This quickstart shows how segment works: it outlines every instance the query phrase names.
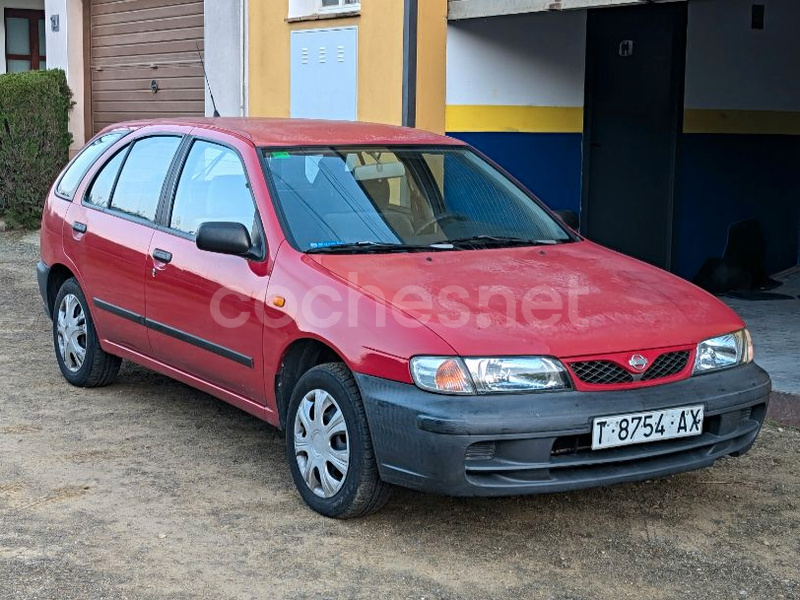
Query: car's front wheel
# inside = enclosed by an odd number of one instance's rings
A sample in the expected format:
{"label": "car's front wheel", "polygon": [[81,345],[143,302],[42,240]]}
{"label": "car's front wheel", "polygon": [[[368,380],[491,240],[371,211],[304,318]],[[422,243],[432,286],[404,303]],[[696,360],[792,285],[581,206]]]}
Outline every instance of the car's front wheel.
{"label": "car's front wheel", "polygon": [[53,307],[53,339],[56,356],[62,374],[67,381],[73,385],[81,387],[97,387],[110,384],[118,373],[121,363],[121,359],[102,350],[94,325],[87,301],[76,279],[70,277],[60,288]]}
{"label": "car's front wheel", "polygon": [[311,508],[325,516],[342,519],[360,517],[378,511],[388,499],[390,488],[380,479],[364,408],[358,387],[349,369],[341,363],[330,363],[315,367],[303,375],[295,387],[288,409],[287,420],[287,454],[293,479],[302,497]]}

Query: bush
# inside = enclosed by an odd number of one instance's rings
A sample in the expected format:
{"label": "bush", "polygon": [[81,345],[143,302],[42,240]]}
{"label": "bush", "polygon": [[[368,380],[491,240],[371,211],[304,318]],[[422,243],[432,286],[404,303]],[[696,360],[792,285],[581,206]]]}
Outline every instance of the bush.
{"label": "bush", "polygon": [[9,225],[36,228],[40,223],[43,205],[51,185],[68,160],[72,137],[68,130],[69,112],[73,104],[71,91],[67,85],[65,74],[62,70],[47,70],[0,75],[0,215],[4,215]]}

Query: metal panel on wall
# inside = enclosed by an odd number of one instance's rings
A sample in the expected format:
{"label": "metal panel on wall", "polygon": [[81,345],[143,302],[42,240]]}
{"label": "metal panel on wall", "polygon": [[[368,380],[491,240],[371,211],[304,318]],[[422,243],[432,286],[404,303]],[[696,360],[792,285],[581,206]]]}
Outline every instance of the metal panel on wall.
{"label": "metal panel on wall", "polygon": [[93,134],[111,123],[133,119],[184,116],[202,116],[204,112],[204,82],[198,46],[202,52],[204,32],[203,1],[171,0],[91,0],[90,11],[91,118]]}
{"label": "metal panel on wall", "polygon": [[357,27],[293,31],[291,37],[291,116],[298,118],[315,118],[353,121],[357,119],[357,42],[358,32]]}

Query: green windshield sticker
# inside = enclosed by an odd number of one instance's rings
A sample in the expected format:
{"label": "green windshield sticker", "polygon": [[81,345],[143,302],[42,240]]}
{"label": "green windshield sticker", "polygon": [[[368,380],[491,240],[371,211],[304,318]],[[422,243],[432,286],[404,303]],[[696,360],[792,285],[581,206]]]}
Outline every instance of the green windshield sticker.
{"label": "green windshield sticker", "polygon": [[277,152],[272,152],[272,158],[279,159],[286,159],[290,158],[290,153],[285,151],[275,151]]}

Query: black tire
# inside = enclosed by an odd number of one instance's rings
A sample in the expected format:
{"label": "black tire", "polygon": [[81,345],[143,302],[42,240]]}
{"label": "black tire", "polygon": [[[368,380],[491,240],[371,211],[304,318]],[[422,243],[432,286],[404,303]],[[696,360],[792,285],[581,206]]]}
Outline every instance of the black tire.
{"label": "black tire", "polygon": [[[356,382],[348,368],[343,363],[328,363],[312,368],[301,377],[294,389],[288,408],[286,423],[286,443],[287,457],[296,487],[309,507],[324,516],[340,519],[359,518],[378,511],[389,498],[391,487],[380,479],[362,399]],[[306,482],[302,474],[295,451],[295,421],[302,399],[310,392],[317,389],[323,390],[332,396],[341,410],[347,429],[347,445],[349,449],[349,465],[341,487],[336,494],[328,498],[318,496]]]}
{"label": "black tire", "polygon": [[[56,297],[53,307],[53,325],[52,330],[55,354],[63,377],[71,384],[75,386],[88,388],[106,386],[113,382],[120,368],[121,358],[109,354],[102,350],[100,345],[87,300],[75,278],[71,278],[63,283]],[[78,369],[68,367],[60,350],[58,329],[59,311],[63,301],[69,295],[75,296],[85,318],[85,358]]]}

